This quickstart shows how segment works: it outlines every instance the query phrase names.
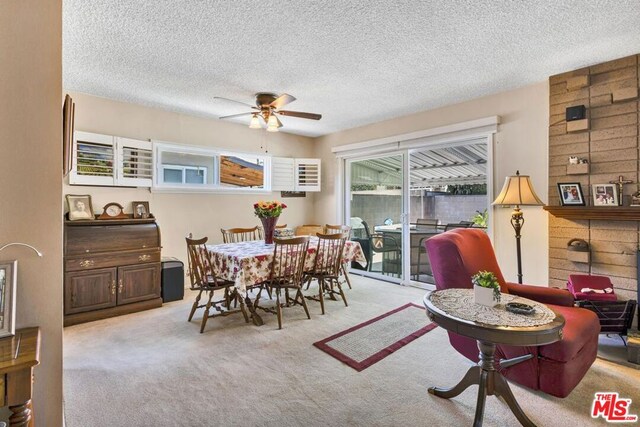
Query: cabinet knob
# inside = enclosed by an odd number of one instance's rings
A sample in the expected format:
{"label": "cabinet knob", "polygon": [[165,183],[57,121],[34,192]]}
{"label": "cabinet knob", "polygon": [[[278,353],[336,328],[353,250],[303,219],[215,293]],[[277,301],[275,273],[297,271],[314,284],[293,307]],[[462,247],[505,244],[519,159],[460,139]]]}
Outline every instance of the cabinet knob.
{"label": "cabinet knob", "polygon": [[112,296],[113,295],[115,295],[116,291],[116,282],[117,281],[113,280],[110,286]]}
{"label": "cabinet knob", "polygon": [[139,261],[147,261],[151,259],[151,256],[147,254],[144,254],[139,256]]}
{"label": "cabinet knob", "polygon": [[122,293],[123,289],[123,280],[121,279],[119,280],[118,291],[120,293]]}
{"label": "cabinet knob", "polygon": [[95,263],[95,261],[93,260],[84,260],[79,263],[80,266],[85,268],[93,266]]}

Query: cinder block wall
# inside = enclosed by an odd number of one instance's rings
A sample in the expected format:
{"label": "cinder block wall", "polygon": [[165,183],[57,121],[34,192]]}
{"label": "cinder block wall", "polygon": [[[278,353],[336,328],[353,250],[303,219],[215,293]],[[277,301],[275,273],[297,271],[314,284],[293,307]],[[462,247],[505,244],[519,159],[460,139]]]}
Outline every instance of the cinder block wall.
{"label": "cinder block wall", "polygon": [[[549,178],[549,205],[559,205],[557,183],[580,182],[588,206],[593,204],[591,185],[617,180],[620,175],[637,183],[639,178],[639,107],[638,98],[640,54],[550,77]],[[610,276],[617,290],[623,297],[635,299],[637,286],[636,263],[636,253],[639,243],[639,221],[612,221],[590,220],[570,221],[549,215],[549,276],[551,286],[564,287],[569,274],[579,272]],[[566,253],[567,242],[573,238],[583,238],[591,244],[592,265],[568,261]],[[590,122],[588,131],[567,132],[565,108],[585,104]],[[568,156],[576,156],[589,159],[590,170],[587,175],[567,175]],[[624,187],[624,206],[630,205],[630,195],[639,189],[639,184],[629,184]]]}

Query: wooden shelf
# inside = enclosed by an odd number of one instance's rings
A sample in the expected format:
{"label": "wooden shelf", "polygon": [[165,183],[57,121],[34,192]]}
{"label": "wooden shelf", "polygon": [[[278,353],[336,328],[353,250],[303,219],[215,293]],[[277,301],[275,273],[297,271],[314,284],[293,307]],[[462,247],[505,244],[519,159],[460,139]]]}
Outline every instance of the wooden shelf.
{"label": "wooden shelf", "polygon": [[72,221],[68,220],[66,214],[64,221],[65,225],[74,226],[83,226],[106,225],[126,225],[135,224],[154,223],[156,219],[152,214],[149,218],[140,218],[134,219],[132,214],[127,214],[127,218],[117,219],[105,219],[101,220],[97,218],[100,215],[95,215],[93,220],[88,219],[84,220],[74,220]]}
{"label": "wooden shelf", "polygon": [[571,206],[543,206],[544,210],[557,217],[573,220],[606,220],[629,221],[640,221],[640,207],[630,207],[626,206],[622,207],[613,206],[615,207]]}

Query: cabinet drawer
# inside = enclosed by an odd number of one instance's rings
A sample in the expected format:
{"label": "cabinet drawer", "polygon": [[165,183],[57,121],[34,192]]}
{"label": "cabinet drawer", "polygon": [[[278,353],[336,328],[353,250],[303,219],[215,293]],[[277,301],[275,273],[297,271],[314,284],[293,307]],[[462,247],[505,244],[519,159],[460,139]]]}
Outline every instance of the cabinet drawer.
{"label": "cabinet drawer", "polygon": [[106,225],[65,226],[65,255],[70,256],[78,256],[99,252],[109,252],[133,250],[143,250],[149,248],[156,248],[160,246],[160,237],[158,225],[153,223],[150,224]]}
{"label": "cabinet drawer", "polygon": [[159,250],[155,249],[147,251],[123,252],[115,254],[100,255],[69,258],[65,259],[65,271],[80,271],[98,268],[115,267],[125,265],[130,265],[146,263],[155,263],[160,262],[161,256]]}

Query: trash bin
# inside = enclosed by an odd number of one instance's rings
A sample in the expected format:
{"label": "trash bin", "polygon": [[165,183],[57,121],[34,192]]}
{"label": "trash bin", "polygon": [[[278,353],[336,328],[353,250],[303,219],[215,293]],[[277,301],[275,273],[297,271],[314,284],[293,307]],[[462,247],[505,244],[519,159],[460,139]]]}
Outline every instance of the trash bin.
{"label": "trash bin", "polygon": [[184,264],[179,259],[175,258],[163,257],[161,261],[161,294],[163,302],[167,302],[181,300],[184,298]]}

